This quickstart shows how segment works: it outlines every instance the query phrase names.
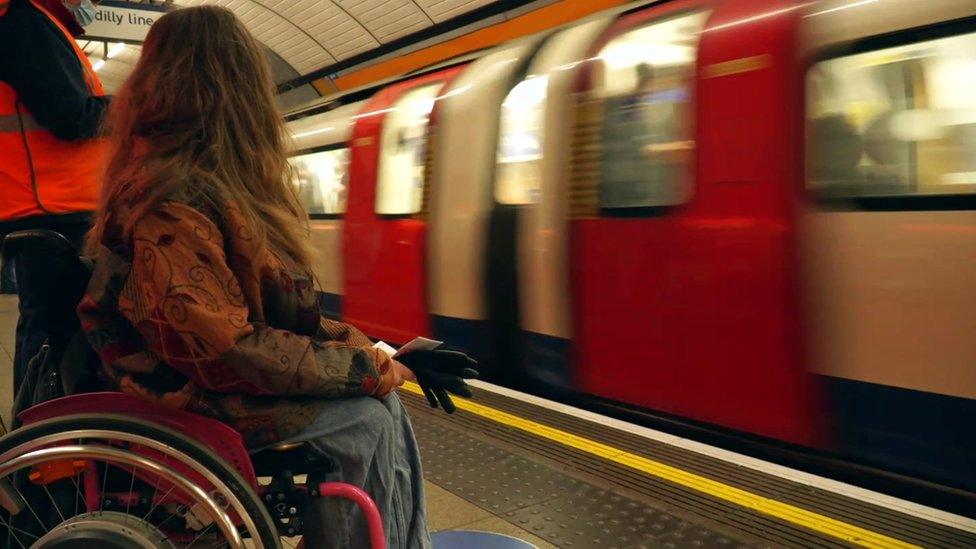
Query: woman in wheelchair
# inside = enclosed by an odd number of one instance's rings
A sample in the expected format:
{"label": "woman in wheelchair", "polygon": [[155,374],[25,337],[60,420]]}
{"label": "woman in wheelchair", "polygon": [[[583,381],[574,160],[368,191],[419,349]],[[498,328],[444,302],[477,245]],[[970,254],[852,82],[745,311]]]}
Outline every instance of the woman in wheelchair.
{"label": "woman in wheelchair", "polygon": [[[156,404],[217,419],[241,433],[250,451],[288,442],[307,442],[311,451],[332,461],[332,478],[364,488],[378,504],[389,547],[429,547],[420,456],[409,419],[394,389],[416,375],[408,367],[373,347],[357,328],[320,317],[311,269],[307,217],[290,180],[282,118],[276,108],[270,70],[257,43],[229,10],[209,6],[177,10],[159,19],[148,34],[139,63],[112,103],[108,130],[113,147],[104,182],[102,202],[87,244],[87,254],[95,261],[92,279],[77,311],[86,336],[101,359],[104,375],[117,390]],[[364,514],[350,504],[331,498],[319,498],[305,507],[303,525],[307,547],[363,547],[369,542]],[[419,355],[409,363],[438,385],[424,388],[432,403],[451,408],[445,389],[470,397],[462,379],[475,376],[467,356],[445,353]],[[154,508],[155,495],[140,504]],[[126,498],[126,509],[141,502]]]}

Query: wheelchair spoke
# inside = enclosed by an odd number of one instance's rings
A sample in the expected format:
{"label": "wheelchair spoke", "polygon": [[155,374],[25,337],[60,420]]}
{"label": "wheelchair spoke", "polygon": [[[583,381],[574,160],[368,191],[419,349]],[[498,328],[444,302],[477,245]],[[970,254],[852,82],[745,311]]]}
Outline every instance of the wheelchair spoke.
{"label": "wheelchair spoke", "polygon": [[[27,536],[36,539],[40,539],[35,535],[31,533],[9,525],[7,527],[19,534]],[[17,538],[19,542],[19,537],[17,537]]]}
{"label": "wheelchair spoke", "polygon": [[165,519],[155,525],[157,528],[162,529],[163,525],[165,524],[171,519],[176,516],[178,516],[177,513],[170,513]]}
{"label": "wheelchair spoke", "polygon": [[109,475],[109,468],[110,466],[108,462],[105,462],[104,464],[102,476],[103,476],[102,481],[101,491],[98,495],[99,499],[99,513],[101,514],[103,510],[104,503],[107,483],[107,479]]}
{"label": "wheelchair spoke", "polygon": [[[156,501],[151,507],[147,513],[142,517],[142,520],[147,520],[154,510],[174,491],[175,485],[172,485],[163,496]],[[171,515],[165,520],[170,520],[168,519],[175,515],[171,513]],[[153,496],[154,498],[156,493],[154,490]]]}
{"label": "wheelchair spoke", "polygon": [[[172,485],[165,495],[157,501],[156,496],[159,490],[159,485],[161,478],[157,474],[153,486],[153,491],[150,496],[149,501],[151,505],[149,510],[142,518],[142,520],[146,520],[158,506],[160,502],[164,500],[172,492],[174,485]],[[169,456],[164,456],[161,462],[164,466],[168,465]]]}
{"label": "wheelchair spoke", "polygon": [[199,540],[212,528],[214,523],[212,523],[199,532],[195,538],[185,547],[188,549],[191,547]]}
{"label": "wheelchair spoke", "polygon": [[42,485],[43,488],[53,506],[57,512],[62,522],[64,522],[65,518],[61,510],[59,505],[51,493],[46,485]]}
{"label": "wheelchair spoke", "polygon": [[78,506],[79,499],[82,495],[80,486],[78,482],[78,477],[72,477],[72,481],[74,485],[75,489],[74,506],[74,516],[78,516],[79,504]]}
{"label": "wheelchair spoke", "polygon": [[14,534],[13,527],[5,520],[0,517],[4,525],[7,529],[7,540],[5,545],[6,549],[10,549],[11,539],[15,539],[19,545],[23,548],[25,546],[20,542],[19,538],[16,538]]}
{"label": "wheelchair spoke", "polygon": [[36,519],[38,523],[42,528],[46,529],[45,522],[41,520],[39,516],[36,512],[33,507],[30,503],[30,500],[25,497],[15,485],[14,488],[17,492],[19,496],[26,504],[27,508],[30,512],[32,516]]}
{"label": "wheelchair spoke", "polygon": [[20,540],[20,536],[14,534],[15,531],[33,538],[37,540],[37,536],[14,527],[4,518],[0,517],[0,521],[7,528],[8,534],[6,546],[9,548],[11,539],[17,542],[21,548],[25,548],[25,545]]}
{"label": "wheelchair spoke", "polygon": [[10,542],[11,538],[23,549],[27,549],[23,542],[20,541],[19,537],[14,534],[12,530],[8,530],[8,535],[6,547],[10,549]]}
{"label": "wheelchair spoke", "polygon": [[124,522],[126,525],[128,522],[128,518],[132,500],[133,491],[135,483],[136,475],[136,468],[137,467],[133,466],[132,471],[128,493],[126,495],[127,499]]}

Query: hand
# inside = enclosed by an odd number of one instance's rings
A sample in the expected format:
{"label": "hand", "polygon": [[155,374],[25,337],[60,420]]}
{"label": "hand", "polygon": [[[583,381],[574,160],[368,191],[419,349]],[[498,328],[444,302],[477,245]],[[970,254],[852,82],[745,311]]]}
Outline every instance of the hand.
{"label": "hand", "polygon": [[416,381],[416,375],[412,370],[397,360],[391,359],[392,362],[391,367],[391,374],[393,381],[394,387],[400,387],[407,381]]}
{"label": "hand", "polygon": [[416,350],[398,357],[399,361],[404,363],[414,374],[432,408],[442,407],[447,413],[452,413],[457,409],[448,392],[468,398],[473,395],[464,380],[478,378],[477,362],[461,352],[441,350]]}
{"label": "hand", "polygon": [[416,381],[416,376],[412,370],[398,361],[388,357],[387,354],[381,355],[389,361],[389,367],[383,377],[384,378],[381,384],[372,395],[377,398],[383,398],[390,394],[394,389],[401,386],[407,381]]}

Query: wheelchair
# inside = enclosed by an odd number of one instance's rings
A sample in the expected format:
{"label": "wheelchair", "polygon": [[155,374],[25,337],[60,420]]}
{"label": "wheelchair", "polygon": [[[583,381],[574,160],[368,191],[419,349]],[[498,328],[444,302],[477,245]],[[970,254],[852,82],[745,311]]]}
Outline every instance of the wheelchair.
{"label": "wheelchair", "polygon": [[[99,548],[122,549],[155,549],[185,547],[302,547],[303,510],[314,497],[340,497],[356,503],[366,517],[373,549],[386,547],[379,510],[368,494],[354,485],[326,481],[333,464],[307,449],[304,443],[284,445],[248,454],[240,434],[217,420],[179,410],[159,407],[120,392],[65,392],[69,394],[27,406],[16,415],[19,426],[0,439],[0,543],[3,547],[48,549]],[[57,271],[51,290],[50,314],[68,315],[68,320],[52,328],[51,338],[63,344],[80,331],[74,310],[92,272],[64,237],[51,231],[31,230],[12,233],[4,240],[4,259],[15,262],[26,253],[45,255]],[[40,382],[60,383],[54,375]],[[64,377],[77,376],[77,372],[61,372]]]}

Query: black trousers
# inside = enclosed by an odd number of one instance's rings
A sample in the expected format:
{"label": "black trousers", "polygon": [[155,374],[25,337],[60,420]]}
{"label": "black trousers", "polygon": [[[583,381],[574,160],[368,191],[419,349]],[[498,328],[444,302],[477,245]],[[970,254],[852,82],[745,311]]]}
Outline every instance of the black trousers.
{"label": "black trousers", "polygon": [[[37,354],[44,342],[58,326],[63,324],[64,319],[52,318],[55,314],[64,314],[64,305],[51,303],[51,296],[60,294],[54,288],[63,269],[58,260],[40,250],[24,250],[12,261],[4,260],[4,269],[12,268],[19,299],[19,318],[17,324],[14,363],[14,395],[18,391],[31,358]],[[91,215],[86,213],[55,216],[37,216],[0,224],[2,236],[18,230],[33,229],[45,229],[62,233],[80,252],[91,221]]]}

